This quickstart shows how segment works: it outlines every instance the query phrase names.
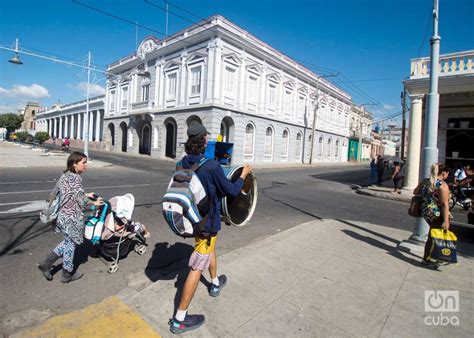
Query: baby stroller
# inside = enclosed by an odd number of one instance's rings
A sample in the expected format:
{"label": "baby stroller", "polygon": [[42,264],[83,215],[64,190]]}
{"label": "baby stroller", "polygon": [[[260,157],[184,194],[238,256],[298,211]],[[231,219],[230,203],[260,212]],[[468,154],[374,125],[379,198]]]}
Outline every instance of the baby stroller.
{"label": "baby stroller", "polygon": [[88,217],[86,223],[85,237],[91,240],[93,244],[99,244],[97,256],[105,259],[108,268],[108,272],[112,274],[118,271],[119,265],[119,260],[125,258],[132,249],[139,255],[145,254],[147,250],[146,238],[148,233],[142,224],[131,219],[135,203],[134,196],[130,193],[122,196],[116,196],[107,201],[93,214]]}

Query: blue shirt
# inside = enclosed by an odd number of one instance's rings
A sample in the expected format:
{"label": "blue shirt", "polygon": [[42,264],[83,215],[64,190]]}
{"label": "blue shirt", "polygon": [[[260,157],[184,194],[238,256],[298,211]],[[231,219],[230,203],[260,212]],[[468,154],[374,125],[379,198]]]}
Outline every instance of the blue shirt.
{"label": "blue shirt", "polygon": [[[221,217],[220,213],[221,207],[221,201],[224,196],[237,196],[243,187],[244,182],[243,179],[239,178],[234,182],[232,182],[226,177],[222,168],[218,161],[214,160],[207,160],[196,172],[202,184],[211,203],[211,210],[205,226],[205,232],[212,233],[217,233],[221,228]],[[205,156],[201,155],[187,155],[181,160],[183,168],[190,169],[194,163],[198,162]]]}

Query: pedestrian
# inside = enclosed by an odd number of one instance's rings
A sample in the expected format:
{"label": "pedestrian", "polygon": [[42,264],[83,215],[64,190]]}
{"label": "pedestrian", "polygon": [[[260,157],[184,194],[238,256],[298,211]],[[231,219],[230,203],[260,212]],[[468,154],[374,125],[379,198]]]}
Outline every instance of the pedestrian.
{"label": "pedestrian", "polygon": [[377,170],[377,184],[380,185],[381,185],[385,168],[385,164],[383,159],[381,155],[378,155],[377,158],[376,166]]}
{"label": "pedestrian", "polygon": [[449,170],[447,166],[440,164],[433,164],[430,169],[430,177],[425,179],[415,188],[414,193],[416,195],[421,195],[421,208],[422,216],[429,225],[430,229],[428,233],[428,238],[425,245],[422,264],[432,269],[435,269],[439,266],[429,258],[432,245],[432,238],[430,236],[431,229],[442,229],[448,230],[450,225],[449,198],[450,191],[448,185],[444,182],[449,174]]}
{"label": "pedestrian", "polygon": [[401,190],[404,176],[401,166],[399,162],[394,162],[392,170],[391,180],[392,178],[394,185],[394,191],[392,191],[392,194],[401,194]]}
{"label": "pedestrian", "polygon": [[370,172],[369,185],[373,185],[376,183],[377,183],[378,178],[377,175],[377,167],[375,158],[372,158],[371,162],[370,163]]}
{"label": "pedestrian", "polygon": [[55,232],[63,234],[64,238],[48,256],[43,261],[38,264],[38,267],[49,282],[53,279],[51,269],[55,261],[61,257],[63,258],[63,262],[61,282],[66,283],[82,278],[83,274],[74,270],[73,262],[75,251],[77,246],[83,243],[84,233],[84,210],[89,205],[92,210],[103,204],[103,200],[101,198],[95,201],[89,198],[94,197],[94,193],[85,194],[81,176],[87,169],[87,156],[80,152],[74,152],[67,158],[67,168],[59,179],[58,186],[60,197],[60,207],[56,221]]}
{"label": "pedestrian", "polygon": [[[169,322],[171,332],[176,334],[191,330],[196,329],[204,323],[205,319],[204,315],[189,315],[187,311],[201,277],[203,271],[208,269],[212,282],[208,291],[210,296],[217,297],[227,282],[227,277],[223,275],[217,275],[217,261],[215,249],[217,235],[221,228],[221,219],[220,215],[221,199],[226,196],[237,196],[243,187],[245,178],[252,170],[248,164],[244,165],[241,175],[235,182],[231,182],[225,175],[223,170],[218,161],[214,160],[207,160],[196,172],[210,201],[210,210],[202,233],[195,240],[195,246],[188,263],[190,270],[184,285],[180,302],[175,315]],[[193,165],[203,159],[208,136],[206,128],[201,123],[193,122],[189,127],[187,131],[188,140],[185,144],[185,151],[187,155],[183,157],[181,164],[183,168],[190,169]]]}

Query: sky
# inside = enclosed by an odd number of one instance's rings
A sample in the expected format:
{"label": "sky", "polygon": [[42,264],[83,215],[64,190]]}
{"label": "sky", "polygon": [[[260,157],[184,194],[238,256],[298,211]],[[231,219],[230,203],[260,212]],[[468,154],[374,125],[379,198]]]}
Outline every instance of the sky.
{"label": "sky", "polygon": [[[163,0],[0,0],[0,46],[12,47],[17,37],[23,50],[84,64],[88,52],[92,52],[95,68],[105,69],[107,65],[134,52],[138,44],[149,35],[162,39],[167,31],[172,34],[214,14],[220,14],[258,38],[318,74],[323,76],[350,95],[356,104],[365,104],[376,120],[401,111],[400,94],[403,89],[402,80],[409,75],[411,58],[429,56],[432,31],[432,16],[433,0],[215,0],[170,0],[167,28],[165,11],[157,7],[167,7]],[[6,62],[13,56],[12,52],[0,50],[0,113],[15,112],[29,101],[39,102],[40,106],[47,107],[59,101],[64,104],[85,99],[86,75],[82,69],[63,65],[27,55],[20,55],[23,65],[19,66]],[[439,33],[441,37],[440,50],[442,54],[474,49],[474,0],[439,0]],[[93,80],[91,95],[104,94],[105,78],[97,72]],[[85,5],[110,14],[110,16],[83,6]],[[392,123],[400,124],[399,116]],[[137,28],[135,22],[142,26]]]}

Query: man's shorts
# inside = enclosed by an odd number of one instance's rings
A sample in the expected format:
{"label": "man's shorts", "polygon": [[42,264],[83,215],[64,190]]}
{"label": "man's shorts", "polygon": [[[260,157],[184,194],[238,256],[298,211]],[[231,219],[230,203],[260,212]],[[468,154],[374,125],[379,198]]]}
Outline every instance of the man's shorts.
{"label": "man's shorts", "polygon": [[217,235],[209,238],[205,238],[199,237],[195,238],[195,246],[194,251],[191,256],[188,265],[194,270],[204,271],[209,268],[211,258],[214,254]]}

